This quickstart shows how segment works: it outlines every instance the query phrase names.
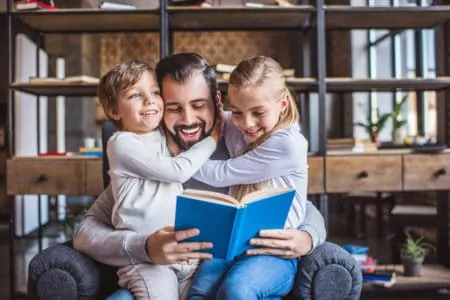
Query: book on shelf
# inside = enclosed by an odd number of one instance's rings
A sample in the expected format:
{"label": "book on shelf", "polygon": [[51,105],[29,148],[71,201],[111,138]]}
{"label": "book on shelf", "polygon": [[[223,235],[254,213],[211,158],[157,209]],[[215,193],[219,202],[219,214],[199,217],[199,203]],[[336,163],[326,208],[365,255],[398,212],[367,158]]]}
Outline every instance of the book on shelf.
{"label": "book on shelf", "polygon": [[230,260],[242,254],[247,250],[253,247],[249,244],[249,240],[257,236],[261,230],[272,229],[283,229],[295,194],[295,190],[283,188],[261,191],[256,191],[245,196],[240,202],[229,195],[209,191],[188,189],[177,197],[175,221],[175,230],[182,230],[196,228],[200,231],[199,235],[185,241],[211,242],[213,247],[204,251],[212,254],[214,258]]}
{"label": "book on shelf", "polygon": [[29,83],[38,84],[98,84],[99,82],[99,78],[86,75],[78,75],[74,76],[69,76],[64,78],[48,77],[30,77],[29,79]]}
{"label": "book on shelf", "polygon": [[42,9],[47,10],[56,10],[56,8],[54,4],[54,1],[50,0],[27,0],[25,1],[21,1],[16,3],[15,8],[17,10],[38,10]]}
{"label": "book on shelf", "polygon": [[[213,66],[220,79],[227,80],[229,80],[230,74],[235,68],[237,66],[228,64],[219,63]],[[287,68],[289,69],[283,69],[282,72],[284,77],[286,78],[290,78],[295,77],[295,69],[291,69]]]}
{"label": "book on shelf", "polygon": [[110,1],[101,1],[99,8],[103,9],[120,10],[136,9],[136,7],[132,4],[122,2]]}

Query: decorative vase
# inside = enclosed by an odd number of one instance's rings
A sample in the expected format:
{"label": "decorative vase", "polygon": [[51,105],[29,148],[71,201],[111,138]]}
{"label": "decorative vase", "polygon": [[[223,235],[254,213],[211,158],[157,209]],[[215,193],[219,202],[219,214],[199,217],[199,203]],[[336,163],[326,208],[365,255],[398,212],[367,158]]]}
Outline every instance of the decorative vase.
{"label": "decorative vase", "polygon": [[404,142],[404,132],[402,128],[396,128],[398,129],[394,129],[392,133],[392,141],[394,145],[402,145]]}
{"label": "decorative vase", "polygon": [[418,257],[416,258],[408,256],[402,255],[401,257],[402,263],[404,270],[404,276],[411,277],[420,277],[421,275],[421,268],[423,263],[424,257]]}

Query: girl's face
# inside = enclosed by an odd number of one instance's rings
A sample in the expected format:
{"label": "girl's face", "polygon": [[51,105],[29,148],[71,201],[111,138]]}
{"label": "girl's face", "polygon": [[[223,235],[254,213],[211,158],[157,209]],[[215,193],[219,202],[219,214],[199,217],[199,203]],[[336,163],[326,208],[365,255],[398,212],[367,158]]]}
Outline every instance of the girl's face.
{"label": "girl's face", "polygon": [[275,99],[269,95],[268,89],[263,86],[253,87],[238,88],[230,86],[228,90],[230,108],[232,113],[232,123],[243,133],[245,142],[250,143],[255,141],[264,134],[273,130],[279,120],[281,112],[288,106],[288,96],[286,95],[279,99]]}
{"label": "girl's face", "polygon": [[159,87],[153,75],[148,72],[143,73],[141,78],[135,85],[128,89],[120,92],[118,99],[117,107],[115,112],[111,113],[113,118],[121,122],[123,130],[133,132],[139,134],[150,132],[158,128],[163,116],[164,106],[160,93]]}

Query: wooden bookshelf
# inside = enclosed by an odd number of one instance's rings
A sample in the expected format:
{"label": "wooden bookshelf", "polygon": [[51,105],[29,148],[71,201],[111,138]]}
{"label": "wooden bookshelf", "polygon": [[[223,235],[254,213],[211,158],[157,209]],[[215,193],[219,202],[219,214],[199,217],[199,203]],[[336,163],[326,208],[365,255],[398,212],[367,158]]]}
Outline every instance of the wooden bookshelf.
{"label": "wooden bookshelf", "polygon": [[134,32],[145,31],[159,31],[160,25],[159,9],[149,10],[115,10],[93,9],[60,9],[55,11],[40,10],[36,11],[16,11],[11,14],[15,17],[19,19],[30,27],[44,33],[78,33],[101,32],[123,32],[130,31]]}
{"label": "wooden bookshelf", "polygon": [[308,5],[297,5],[299,6],[287,7],[270,6],[257,8],[252,7],[234,6],[208,7],[203,8],[197,7],[177,7],[169,6],[168,10],[171,29],[180,30],[243,30],[268,29],[272,30],[277,29],[301,29],[313,14],[315,10],[312,6]]}
{"label": "wooden bookshelf", "polygon": [[334,29],[398,29],[415,28],[422,29],[435,27],[444,23],[450,19],[450,6],[411,7],[358,7],[334,5],[324,6],[325,14],[325,24],[327,28]]}

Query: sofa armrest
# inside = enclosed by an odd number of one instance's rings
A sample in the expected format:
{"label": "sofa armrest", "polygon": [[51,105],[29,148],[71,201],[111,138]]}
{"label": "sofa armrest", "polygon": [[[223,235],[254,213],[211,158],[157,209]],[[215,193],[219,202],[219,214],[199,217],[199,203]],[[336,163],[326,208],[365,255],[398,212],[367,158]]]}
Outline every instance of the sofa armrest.
{"label": "sofa armrest", "polygon": [[[28,272],[28,291],[30,299],[60,299],[71,300],[82,299],[84,300],[97,299],[110,291],[105,291],[104,286],[109,286],[114,289],[116,282],[111,282],[115,274],[113,268],[102,266],[88,257],[73,249],[71,241],[65,243],[50,247],[38,253],[30,262]],[[102,270],[106,268],[110,270]]]}
{"label": "sofa armrest", "polygon": [[328,241],[317,247],[311,254],[301,258],[298,271],[295,285],[293,291],[293,295],[298,299],[313,299],[317,300],[328,299],[346,299],[351,300],[360,298],[362,287],[362,275],[361,270],[356,260],[346,251],[341,247]]}

